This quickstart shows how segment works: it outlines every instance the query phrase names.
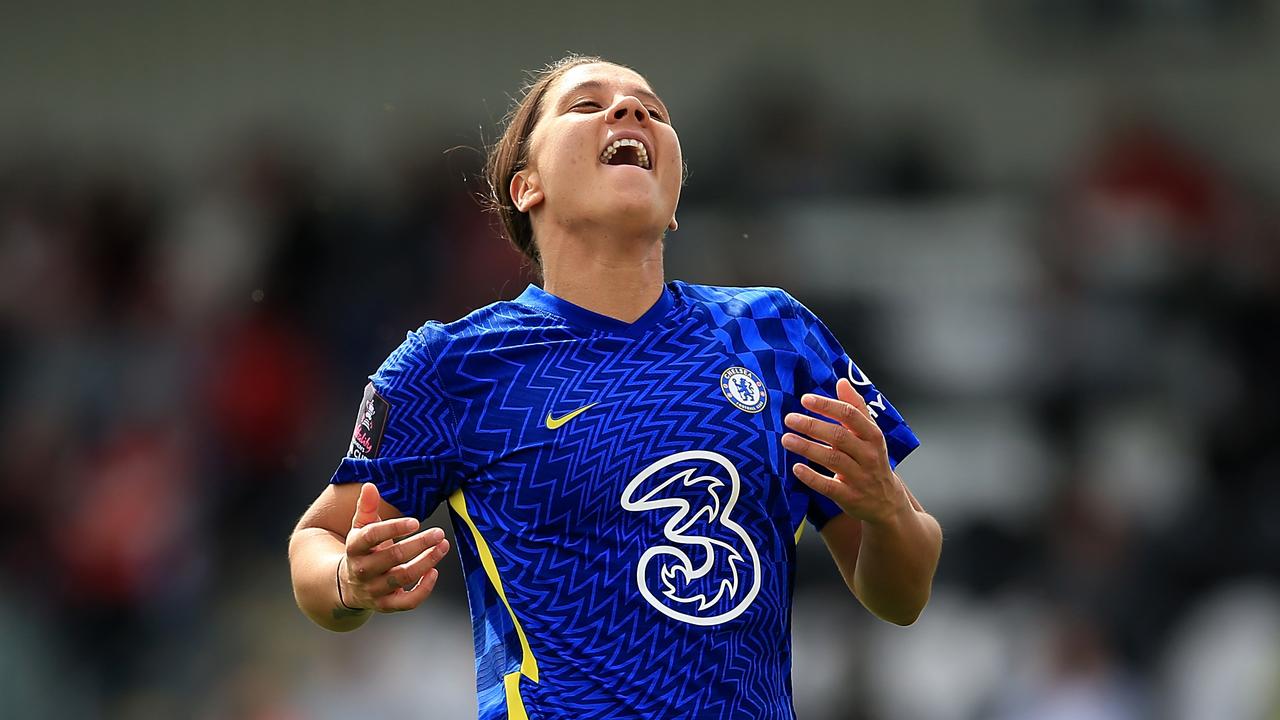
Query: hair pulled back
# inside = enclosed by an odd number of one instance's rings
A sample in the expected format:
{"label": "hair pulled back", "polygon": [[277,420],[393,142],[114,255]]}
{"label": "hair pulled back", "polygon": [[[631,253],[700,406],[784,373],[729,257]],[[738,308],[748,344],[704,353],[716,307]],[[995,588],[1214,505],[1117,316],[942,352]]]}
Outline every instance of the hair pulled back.
{"label": "hair pulled back", "polygon": [[500,219],[504,236],[541,271],[541,259],[534,238],[529,214],[516,209],[510,193],[511,181],[516,174],[527,167],[529,158],[529,140],[541,115],[544,98],[550,86],[572,68],[582,65],[609,62],[598,57],[571,54],[530,73],[521,97],[504,119],[505,128],[500,140],[489,149],[485,166],[485,179],[488,191],[486,201],[487,208],[496,213]]}

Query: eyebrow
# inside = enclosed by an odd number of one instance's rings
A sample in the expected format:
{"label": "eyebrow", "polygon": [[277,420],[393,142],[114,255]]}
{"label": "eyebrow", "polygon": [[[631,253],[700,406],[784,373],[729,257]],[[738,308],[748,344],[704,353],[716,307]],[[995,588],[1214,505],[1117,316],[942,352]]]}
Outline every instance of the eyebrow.
{"label": "eyebrow", "polygon": [[[639,86],[631,86],[627,89],[632,95],[650,100],[660,107],[665,115],[669,114],[665,105],[656,94]],[[564,92],[563,97],[567,98],[576,93],[588,90],[601,90],[605,84],[597,80],[585,80]]]}

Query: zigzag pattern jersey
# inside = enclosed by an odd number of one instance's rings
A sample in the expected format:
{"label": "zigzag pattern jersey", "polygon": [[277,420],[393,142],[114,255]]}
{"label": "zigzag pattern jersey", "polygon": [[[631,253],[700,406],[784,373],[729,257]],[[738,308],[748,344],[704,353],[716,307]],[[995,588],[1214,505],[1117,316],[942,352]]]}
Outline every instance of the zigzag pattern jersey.
{"label": "zigzag pattern jersey", "polygon": [[406,340],[371,378],[350,452],[331,479],[336,483],[372,481],[395,508],[420,520],[447,501],[466,580],[473,625],[480,718],[792,718],[790,616],[797,539],[805,518],[819,528],[840,509],[796,480],[789,467],[801,457],[782,449],[783,418],[807,391],[834,396],[837,378],[849,377],[874,412],[896,466],[920,441],[815,316],[781,289],[702,286],[669,282],[653,307],[631,325],[585,310],[532,286],[514,301],[492,304],[450,324],[428,323]]}

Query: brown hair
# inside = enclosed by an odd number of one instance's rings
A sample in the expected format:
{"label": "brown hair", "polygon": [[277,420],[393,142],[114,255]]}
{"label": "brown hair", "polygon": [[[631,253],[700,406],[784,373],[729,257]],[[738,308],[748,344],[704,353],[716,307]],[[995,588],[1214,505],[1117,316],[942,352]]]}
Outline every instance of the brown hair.
{"label": "brown hair", "polygon": [[489,149],[485,167],[485,178],[488,189],[485,205],[501,219],[503,235],[541,271],[541,258],[535,243],[529,214],[515,208],[510,192],[510,185],[515,174],[527,167],[529,139],[541,114],[543,101],[549,87],[569,70],[580,65],[609,62],[599,57],[571,54],[530,73],[521,98],[505,118],[505,129],[500,140]]}

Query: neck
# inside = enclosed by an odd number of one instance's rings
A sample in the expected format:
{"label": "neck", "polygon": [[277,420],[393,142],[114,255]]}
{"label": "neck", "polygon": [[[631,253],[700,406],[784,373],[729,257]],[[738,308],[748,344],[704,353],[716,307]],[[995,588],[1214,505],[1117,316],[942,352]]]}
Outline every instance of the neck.
{"label": "neck", "polygon": [[538,239],[543,262],[544,290],[584,309],[628,323],[635,321],[654,305],[661,294],[664,281],[663,260],[663,245],[661,237],[621,237],[595,234],[588,238],[574,233]]}

